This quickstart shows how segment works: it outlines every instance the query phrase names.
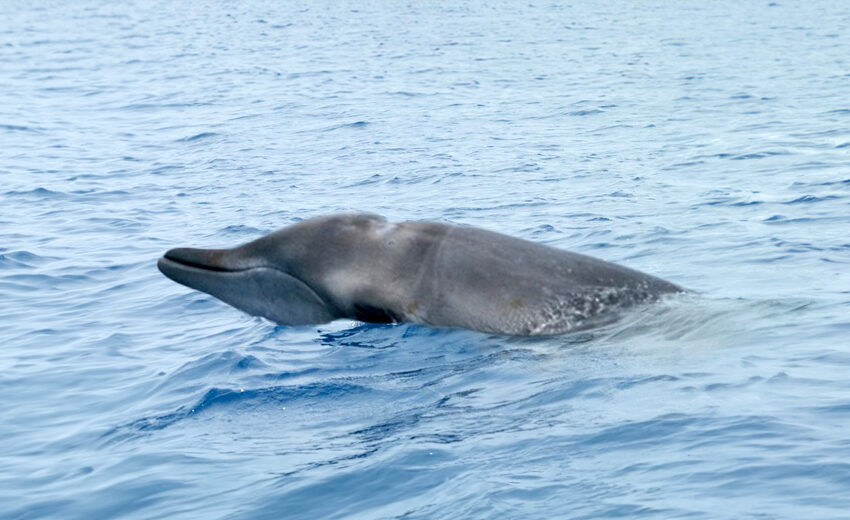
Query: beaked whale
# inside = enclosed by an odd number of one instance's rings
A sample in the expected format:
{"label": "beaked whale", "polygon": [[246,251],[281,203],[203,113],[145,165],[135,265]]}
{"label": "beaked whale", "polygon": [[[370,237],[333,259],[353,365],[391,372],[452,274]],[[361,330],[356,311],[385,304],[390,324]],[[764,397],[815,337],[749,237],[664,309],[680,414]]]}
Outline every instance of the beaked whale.
{"label": "beaked whale", "polygon": [[665,294],[683,292],[676,284],[606,261],[481,229],[443,223],[414,221],[395,223],[373,214],[337,214],[306,219],[233,249],[170,249],[157,263],[161,272],[174,281],[209,294],[252,315],[261,316],[284,325],[321,324],[343,317],[373,323],[407,322],[439,327],[459,327],[489,333],[524,336],[551,335],[589,328],[613,321],[622,309],[656,300]]}

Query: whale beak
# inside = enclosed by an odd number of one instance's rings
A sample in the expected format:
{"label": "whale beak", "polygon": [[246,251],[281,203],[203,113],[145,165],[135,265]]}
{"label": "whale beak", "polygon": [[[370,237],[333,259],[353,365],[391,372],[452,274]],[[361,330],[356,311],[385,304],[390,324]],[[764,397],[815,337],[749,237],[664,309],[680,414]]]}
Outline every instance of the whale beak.
{"label": "whale beak", "polygon": [[246,248],[238,247],[233,249],[211,249],[177,248],[169,250],[158,261],[157,266],[165,276],[176,282],[196,290],[204,292],[252,315],[264,317],[281,324],[296,325],[324,323],[339,317],[334,307],[329,305],[306,283],[266,262]]}
{"label": "whale beak", "polygon": [[175,248],[166,252],[157,262],[157,266],[161,273],[173,281],[197,290],[209,293],[221,298],[221,291],[229,292],[239,285],[236,281],[259,266],[247,259],[240,248],[226,249]]}
{"label": "whale beak", "polygon": [[247,266],[240,266],[238,262],[233,262],[232,250],[226,249],[207,249],[185,248],[175,248],[166,252],[162,258],[158,261],[158,266],[161,271],[168,276],[168,272],[163,270],[163,265],[167,269],[179,266],[215,271],[226,272],[244,270]]}
{"label": "whale beak", "polygon": [[245,257],[241,248],[227,249],[213,249],[175,248],[168,251],[158,260],[157,267],[163,274],[174,281],[193,288],[200,289],[204,284],[199,282],[228,273],[237,273],[261,266]]}

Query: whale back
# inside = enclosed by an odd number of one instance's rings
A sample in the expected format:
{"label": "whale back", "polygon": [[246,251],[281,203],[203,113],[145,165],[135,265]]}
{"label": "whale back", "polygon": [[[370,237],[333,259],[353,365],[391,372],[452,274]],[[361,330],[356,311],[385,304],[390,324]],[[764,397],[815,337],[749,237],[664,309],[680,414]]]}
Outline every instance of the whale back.
{"label": "whale back", "polygon": [[516,335],[539,335],[556,334],[593,327],[614,319],[620,309],[655,300],[664,294],[683,291],[678,286],[641,272],[591,257],[477,228],[449,226],[430,261],[417,293],[417,300],[432,302],[419,318],[422,322],[432,325],[463,327],[487,332]]}

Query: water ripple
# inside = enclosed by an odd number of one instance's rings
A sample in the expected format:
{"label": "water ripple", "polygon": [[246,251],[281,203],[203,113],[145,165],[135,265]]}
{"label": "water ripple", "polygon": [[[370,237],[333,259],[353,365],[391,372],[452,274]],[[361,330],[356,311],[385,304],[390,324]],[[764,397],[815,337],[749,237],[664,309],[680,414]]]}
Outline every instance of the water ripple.
{"label": "water ripple", "polygon": [[[850,284],[847,73],[835,67],[846,61],[848,7],[843,3],[488,3],[332,3],[320,6],[250,1],[239,8],[162,3],[152,10],[130,3],[0,5],[4,39],[0,96],[0,360],[3,394],[0,518],[476,518],[830,519],[847,517],[850,449],[847,442]],[[482,227],[600,257],[674,281],[695,291],[625,313],[617,322],[579,334],[530,340],[408,325],[377,326],[343,321],[309,327],[279,327],[163,278],[155,261],[172,246],[230,247],[308,217],[337,211],[371,211],[400,220],[435,220]],[[342,254],[328,239],[321,262],[332,262]]]}

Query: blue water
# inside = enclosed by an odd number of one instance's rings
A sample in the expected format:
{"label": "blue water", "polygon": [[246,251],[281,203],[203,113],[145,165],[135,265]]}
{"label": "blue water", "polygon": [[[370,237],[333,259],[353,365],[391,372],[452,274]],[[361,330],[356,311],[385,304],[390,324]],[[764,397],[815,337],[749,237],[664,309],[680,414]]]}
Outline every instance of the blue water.
{"label": "blue water", "polygon": [[[9,2],[0,4],[0,513],[3,519],[183,518],[228,519],[297,518],[539,518],[838,519],[850,516],[850,7],[846,1],[764,2],[424,2]],[[483,227],[628,265],[696,291],[635,312],[602,329],[535,341],[413,326],[375,326],[343,321],[316,327],[278,327],[167,280],[155,267],[156,258],[172,246],[234,246],[302,218],[338,211],[372,211],[394,220],[436,220]]]}

